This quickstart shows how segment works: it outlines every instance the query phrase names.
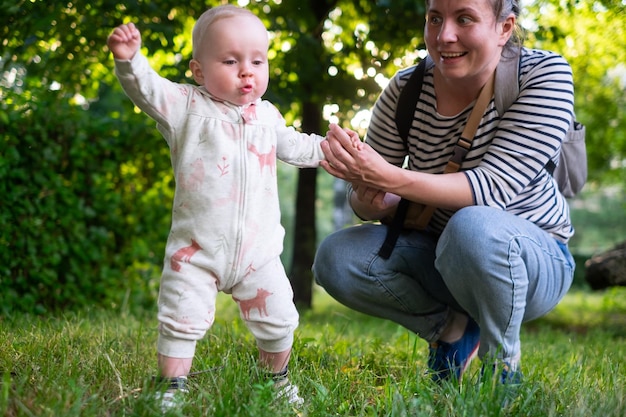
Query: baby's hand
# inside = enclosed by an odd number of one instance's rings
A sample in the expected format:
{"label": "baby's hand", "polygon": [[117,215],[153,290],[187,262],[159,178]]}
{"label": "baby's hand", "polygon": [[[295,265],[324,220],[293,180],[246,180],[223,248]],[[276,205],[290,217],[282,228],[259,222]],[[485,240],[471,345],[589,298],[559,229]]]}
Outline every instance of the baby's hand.
{"label": "baby's hand", "polygon": [[364,145],[357,133],[349,129],[345,128],[344,129],[344,130],[348,135],[350,138],[352,147],[357,150],[362,150]]}
{"label": "baby's hand", "polygon": [[115,59],[124,60],[131,60],[135,54],[139,50],[141,43],[141,36],[139,31],[132,22],[127,24],[123,24],[115,28],[107,40],[107,45],[111,51]]}
{"label": "baby's hand", "polygon": [[[329,130],[327,133],[327,139],[336,140],[344,149],[348,150],[351,148],[359,151],[364,148],[364,143],[360,139],[357,133],[347,128],[343,128],[332,122],[329,126]],[[345,138],[347,135],[347,139]]]}

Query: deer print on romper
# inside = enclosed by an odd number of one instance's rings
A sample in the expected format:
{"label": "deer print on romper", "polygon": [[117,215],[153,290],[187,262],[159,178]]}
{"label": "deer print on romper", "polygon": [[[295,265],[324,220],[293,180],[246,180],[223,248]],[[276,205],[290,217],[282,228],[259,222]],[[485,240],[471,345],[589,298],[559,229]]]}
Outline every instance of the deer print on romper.
{"label": "deer print on romper", "polygon": [[197,158],[191,165],[192,170],[186,179],[183,173],[179,173],[177,182],[181,187],[182,189],[190,191],[199,191],[204,181],[205,174],[205,170],[203,161],[201,158]]}
{"label": "deer print on romper", "polygon": [[258,157],[260,167],[261,174],[266,166],[269,167],[270,173],[273,175],[276,169],[276,147],[273,145],[270,151],[266,153],[262,153],[258,150],[254,144],[250,144],[248,147],[249,151]]}
{"label": "deer print on romper", "polygon": [[239,305],[245,319],[250,319],[250,311],[255,308],[259,311],[259,316],[268,316],[266,304],[266,298],[273,294],[272,293],[262,288],[259,288],[255,297],[251,299],[241,300],[234,297],[233,298]]}
{"label": "deer print on romper", "polygon": [[198,243],[193,239],[191,239],[191,245],[182,248],[176,251],[171,257],[170,262],[171,269],[177,272],[181,272],[181,263],[189,263],[194,254],[198,251],[202,249]]}

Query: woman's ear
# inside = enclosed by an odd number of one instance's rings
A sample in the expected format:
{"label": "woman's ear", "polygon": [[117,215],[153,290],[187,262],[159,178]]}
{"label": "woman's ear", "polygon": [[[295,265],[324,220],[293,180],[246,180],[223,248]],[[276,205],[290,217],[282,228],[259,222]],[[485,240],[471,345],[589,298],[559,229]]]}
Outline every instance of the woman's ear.
{"label": "woman's ear", "polygon": [[500,46],[504,46],[508,41],[513,34],[514,29],[515,31],[516,20],[515,15],[511,13],[501,24]]}
{"label": "woman's ear", "polygon": [[197,84],[202,85],[204,84],[204,77],[202,71],[201,65],[200,64],[196,59],[192,59],[189,64],[189,67],[192,73],[192,75]]}

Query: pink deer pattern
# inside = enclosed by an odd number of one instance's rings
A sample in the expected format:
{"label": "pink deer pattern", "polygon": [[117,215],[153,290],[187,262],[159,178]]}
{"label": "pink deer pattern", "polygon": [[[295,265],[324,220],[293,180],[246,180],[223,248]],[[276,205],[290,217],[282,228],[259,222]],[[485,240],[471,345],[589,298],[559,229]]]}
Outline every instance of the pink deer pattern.
{"label": "pink deer pattern", "polygon": [[234,297],[233,298],[239,305],[245,319],[249,319],[251,310],[255,308],[259,311],[259,316],[268,316],[267,308],[266,304],[266,300],[272,293],[262,288],[258,288],[257,293],[255,297],[251,299],[241,300]]}
{"label": "pink deer pattern", "polygon": [[191,239],[191,245],[182,248],[177,250],[171,258],[170,263],[171,269],[177,272],[180,272],[182,267],[181,263],[189,263],[194,254],[198,251],[202,249],[198,243],[193,239]]}
{"label": "pink deer pattern", "polygon": [[248,150],[258,157],[261,173],[262,173],[265,167],[269,167],[271,173],[274,174],[276,167],[276,148],[274,144],[271,149],[268,153],[261,153],[253,143],[248,146]]}
{"label": "pink deer pattern", "polygon": [[192,171],[186,179],[182,172],[179,175],[178,182],[182,189],[190,191],[199,191],[204,181],[205,171],[203,160],[201,158],[197,158],[191,165]]}

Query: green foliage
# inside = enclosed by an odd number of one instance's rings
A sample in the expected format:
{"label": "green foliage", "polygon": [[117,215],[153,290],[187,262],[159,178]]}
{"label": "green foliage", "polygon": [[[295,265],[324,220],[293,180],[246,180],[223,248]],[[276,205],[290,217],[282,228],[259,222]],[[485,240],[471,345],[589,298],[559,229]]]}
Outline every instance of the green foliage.
{"label": "green foliage", "polygon": [[277,5],[261,5],[263,12],[258,14],[264,18],[273,35],[270,55],[272,75],[267,98],[275,102],[284,113],[288,121],[302,122],[302,126],[312,126],[323,133],[327,129],[322,120],[307,121],[307,114],[303,114],[302,103],[311,103],[320,109],[329,104],[338,105],[334,115],[343,124],[348,126],[358,111],[370,109],[381,90],[377,75],[389,77],[400,68],[413,63],[416,57],[414,50],[421,42],[424,18],[424,4],[422,0],[384,1],[311,0],[296,2],[284,1]]}
{"label": "green foliage", "polygon": [[[0,1],[0,190],[5,195],[0,210],[0,314],[16,311],[40,312],[95,303],[108,306],[124,303],[141,306],[154,300],[168,226],[173,183],[166,144],[159,136],[152,121],[136,111],[116,83],[113,62],[105,45],[108,34],[119,23],[133,21],[141,28],[144,47],[160,74],[177,81],[189,81],[190,31],[194,20],[208,7],[222,2],[217,0],[127,2],[96,0],[85,3],[36,0]],[[385,81],[398,69],[413,63],[422,47],[424,0],[328,0],[290,1],[259,0],[247,5],[264,20],[271,32],[271,82],[267,98],[276,102],[290,124],[323,134],[326,128],[322,114],[348,126],[360,112],[371,108]],[[626,142],[623,93],[624,31],[624,5],[618,1],[572,3],[542,0],[528,10],[538,23],[527,44],[559,51],[571,61],[575,73],[578,117],[588,126],[591,178],[622,178]],[[332,180],[322,173],[318,198],[318,237],[331,231]],[[295,214],[291,204],[297,170],[282,170],[281,181],[285,225],[290,227]],[[298,241],[288,229],[286,255]],[[611,42],[606,41],[606,27],[612,28]],[[332,112],[321,110],[333,103]]]}
{"label": "green foliage", "polygon": [[[5,192],[6,203],[0,207],[1,282],[3,286],[1,312],[22,311],[39,312],[94,303],[108,306],[125,302],[140,306],[154,299],[169,218],[173,182],[165,143],[160,139],[152,121],[136,112],[117,84],[112,69],[114,64],[105,45],[108,34],[119,23],[132,21],[140,27],[145,50],[161,74],[175,81],[188,81],[191,26],[200,13],[222,1],[192,1],[183,3],[166,0],[143,2],[92,1],[87,4],[38,1],[0,2],[0,49],[0,147],[0,185]],[[326,103],[340,103],[339,115],[343,121],[360,108],[369,107],[379,90],[370,74],[356,81],[353,69],[374,62],[380,70],[390,56],[363,48],[369,29],[354,31],[358,22],[366,29],[381,13],[387,23],[374,23],[375,33],[385,47],[401,45],[383,29],[386,24],[404,28],[395,39],[401,39],[414,21],[399,19],[411,10],[419,13],[421,5],[403,9],[409,2],[312,1],[306,2],[254,1],[248,6],[264,20],[273,33],[271,90],[267,98],[276,101],[289,122],[323,132],[319,110],[312,119],[300,121],[304,101],[311,108],[321,109]],[[351,51],[343,56],[329,45],[320,42],[322,34],[330,24],[339,29],[341,40]],[[327,69],[332,63],[340,70],[331,77]]]}
{"label": "green foliage", "polygon": [[[599,190],[589,186],[575,199],[570,202],[571,216],[576,232],[569,243],[570,250],[574,253],[581,255],[586,255],[587,258],[612,248],[619,243],[626,241],[626,188],[622,185],[615,185],[610,187],[606,186]],[[577,264],[582,272],[584,262]]]}
{"label": "green foliage", "polygon": [[622,47],[626,41],[626,8],[623,3],[611,1],[599,2],[580,1],[576,2],[563,2],[552,0],[539,0],[533,2],[526,11],[526,22],[529,28],[527,45],[555,51],[563,55],[571,64],[574,75],[577,118],[587,126],[587,149],[589,161],[589,176],[592,181],[608,183],[622,183],[626,173],[626,83],[626,50]]}
{"label": "green foliage", "polygon": [[[5,110],[9,120],[0,126],[0,185],[4,200],[0,214],[0,286],[0,314],[15,311],[41,312],[96,303],[108,306],[123,303],[123,296],[132,296],[134,302],[140,304],[153,301],[156,274],[154,268],[162,254],[169,211],[168,202],[171,198],[171,178],[159,177],[169,162],[162,153],[153,151],[163,141],[156,136],[149,142],[136,142],[132,136],[142,130],[153,131],[152,127],[132,113],[130,105],[120,102],[121,95],[107,97],[103,92],[103,99],[86,111],[58,92],[44,90],[25,97],[17,93],[5,93]],[[131,118],[106,118],[101,113],[110,114],[103,106],[126,109]]]}

